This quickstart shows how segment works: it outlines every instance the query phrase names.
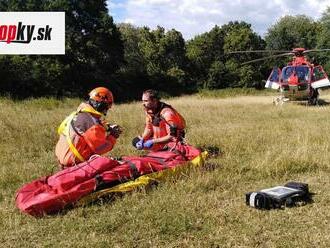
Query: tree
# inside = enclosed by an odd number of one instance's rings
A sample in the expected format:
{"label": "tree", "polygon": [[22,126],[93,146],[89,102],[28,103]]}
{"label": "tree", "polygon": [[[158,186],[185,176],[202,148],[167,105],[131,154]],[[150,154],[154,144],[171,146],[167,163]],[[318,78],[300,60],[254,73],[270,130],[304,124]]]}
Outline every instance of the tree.
{"label": "tree", "polygon": [[[1,72],[15,75],[11,78],[7,78],[7,82],[1,82],[0,90],[21,97],[48,95],[82,95],[92,88],[100,85],[99,81],[110,88],[116,88],[116,84],[112,83],[111,79],[118,69],[123,60],[123,48],[120,34],[112,19],[108,14],[105,0],[90,0],[82,1],[72,0],[68,1],[60,0],[47,0],[43,1],[39,0],[16,1],[10,0],[6,1],[0,0],[0,11],[65,11],[66,17],[66,54],[62,56],[4,56],[0,57],[0,61],[4,60],[8,66]],[[7,85],[15,85],[18,91],[12,89]]]}
{"label": "tree", "polygon": [[263,49],[265,45],[263,40],[255,33],[253,31],[250,24],[243,22],[230,22],[220,28],[221,27],[216,26],[209,32],[198,36],[188,42],[187,49],[187,56],[190,61],[190,72],[193,79],[199,87],[205,87],[211,89],[230,87],[251,87],[254,81],[261,80],[261,73],[253,73],[254,71],[252,66],[242,66],[241,63],[251,60],[254,56],[250,54],[228,54],[232,51]]}
{"label": "tree", "polygon": [[[260,73],[260,69],[258,64],[254,64],[242,65],[242,63],[250,61],[256,58],[257,54],[251,53],[240,53],[238,54],[232,54],[227,57],[229,59],[226,64],[227,68],[227,75],[223,75],[227,80],[231,80],[227,83],[231,87],[253,87],[256,82],[260,82],[263,78],[262,74]],[[224,41],[224,49],[225,53],[229,54],[229,52],[238,51],[261,50],[265,48],[265,44],[264,40],[251,29],[251,25],[247,23],[243,22],[230,22],[230,23],[222,27],[225,31],[226,35]]]}
{"label": "tree", "polygon": [[[330,48],[330,39],[329,41],[330,33],[330,7],[328,7],[322,15],[322,17],[320,21],[320,30],[317,34],[317,47],[321,49],[328,48],[326,49]],[[329,75],[330,71],[330,62],[329,60],[330,52],[323,52],[321,53],[317,53],[313,54],[314,58],[314,60],[318,63],[323,65],[325,70]]]}
{"label": "tree", "polygon": [[226,81],[224,80],[224,76],[226,72],[226,69],[224,65],[221,61],[214,61],[210,67],[208,73],[208,77],[204,84],[204,88],[210,89],[214,89],[225,88],[228,86]]}
{"label": "tree", "polygon": [[172,88],[173,89],[179,87],[185,86],[186,80],[186,67],[185,42],[181,33],[173,29],[166,32],[164,28],[158,26],[155,30],[151,31],[146,27],[141,30],[141,39],[139,43],[139,47],[145,62],[146,70],[151,82],[151,86],[156,86],[161,89],[167,91]]}
{"label": "tree", "polygon": [[121,95],[125,95],[125,99],[133,99],[140,95],[143,90],[150,87],[150,80],[147,73],[146,66],[147,63],[140,48],[142,28],[138,28],[130,24],[122,23],[118,25],[118,27],[123,41],[124,51],[124,63],[122,63],[118,74],[118,82],[120,83],[122,92]]}
{"label": "tree", "polygon": [[134,74],[138,75],[141,74],[145,74],[146,72],[145,66],[146,62],[143,57],[139,44],[141,40],[141,33],[142,28],[138,28],[130,24],[122,23],[118,25],[118,27],[123,41],[124,51],[124,62],[121,66],[122,73]]}
{"label": "tree", "polygon": [[268,29],[265,39],[268,49],[281,50],[290,50],[296,47],[303,47],[307,49],[311,49],[316,47],[317,41],[316,39],[318,31],[320,30],[319,24],[309,17],[302,15],[298,15],[296,16],[285,16],[281,18],[278,22]]}
{"label": "tree", "polygon": [[[304,15],[298,15],[296,16],[285,16],[281,18],[278,22],[268,29],[268,31],[265,37],[266,45],[267,49],[274,50],[286,50],[291,51],[293,48],[302,47],[306,49],[313,49],[317,47],[317,38],[321,28],[320,23],[316,22],[311,18]],[[280,66],[286,65],[291,58],[289,57],[281,57],[279,58],[273,59],[265,61],[271,68],[275,65]]]}
{"label": "tree", "polygon": [[123,45],[118,28],[114,25],[112,17],[108,13],[105,0],[92,0],[80,1],[74,0],[66,1],[60,0],[50,1],[47,10],[58,10],[65,11],[66,15],[66,55],[62,57],[62,61],[66,66],[65,77],[70,83],[66,85],[66,90],[71,91],[77,91],[83,93],[90,89],[100,85],[101,82],[110,88],[116,88],[115,84],[111,82],[111,79],[120,66],[123,61]]}
{"label": "tree", "polygon": [[[187,44],[187,57],[189,60],[189,71],[191,79],[195,83],[197,87],[204,87],[208,85],[212,85],[212,89],[216,85],[210,82],[210,78],[212,78],[215,76],[209,77],[209,71],[213,64],[214,68],[219,68],[219,64],[214,64],[215,61],[219,61],[223,60],[223,54],[224,34],[223,30],[219,26],[215,26],[210,32],[207,32],[197,36],[191,40]],[[221,79],[217,75],[217,79],[219,80]]]}

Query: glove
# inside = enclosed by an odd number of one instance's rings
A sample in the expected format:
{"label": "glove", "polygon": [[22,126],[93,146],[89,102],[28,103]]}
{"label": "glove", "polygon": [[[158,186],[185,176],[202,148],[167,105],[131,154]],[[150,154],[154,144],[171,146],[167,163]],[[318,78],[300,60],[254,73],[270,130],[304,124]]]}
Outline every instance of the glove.
{"label": "glove", "polygon": [[108,125],[107,130],[110,134],[111,135],[117,139],[122,132],[122,128],[118,125]]}
{"label": "glove", "polygon": [[146,148],[151,148],[152,147],[154,143],[153,140],[150,139],[150,140],[145,141],[143,145],[145,149]]}
{"label": "glove", "polygon": [[135,146],[138,150],[142,150],[144,146],[144,144],[143,139],[140,139],[135,145]]}

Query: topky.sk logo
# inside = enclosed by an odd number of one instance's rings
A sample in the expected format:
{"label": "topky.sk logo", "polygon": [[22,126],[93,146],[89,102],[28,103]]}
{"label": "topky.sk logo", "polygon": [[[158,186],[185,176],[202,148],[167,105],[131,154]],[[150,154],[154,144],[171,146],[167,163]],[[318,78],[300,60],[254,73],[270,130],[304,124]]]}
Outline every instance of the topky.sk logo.
{"label": "topky.sk logo", "polygon": [[26,54],[65,54],[65,12],[0,12],[0,54],[17,54],[21,55]]}
{"label": "topky.sk logo", "polygon": [[51,40],[51,34],[52,28],[48,25],[45,26],[47,27],[39,27],[36,33],[38,34],[34,35],[35,31],[35,25],[25,25],[21,22],[19,22],[18,25],[1,25],[0,23],[0,42],[12,43],[30,43],[32,39],[35,40]]}

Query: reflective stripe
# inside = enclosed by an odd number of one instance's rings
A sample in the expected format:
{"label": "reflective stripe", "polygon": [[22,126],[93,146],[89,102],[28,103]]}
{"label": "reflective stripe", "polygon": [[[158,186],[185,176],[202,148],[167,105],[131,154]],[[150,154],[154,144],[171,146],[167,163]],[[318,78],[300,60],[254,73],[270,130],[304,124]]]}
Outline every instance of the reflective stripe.
{"label": "reflective stripe", "polygon": [[93,114],[100,116],[104,115],[103,114],[97,111],[91,107],[86,107],[82,109],[79,111],[76,112],[85,112]]}
{"label": "reflective stripe", "polygon": [[73,144],[71,140],[69,135],[65,135],[70,149],[73,153],[81,162],[85,161],[85,160],[82,156],[78,151],[74,145]]}
{"label": "reflective stripe", "polygon": [[255,198],[257,194],[258,193],[254,192],[252,193],[251,193],[249,201],[249,205],[252,207],[255,207]]}
{"label": "reflective stripe", "polygon": [[58,129],[58,133],[64,135],[68,144],[69,148],[74,155],[76,157],[82,162],[86,160],[82,157],[82,156],[78,151],[72,142],[69,134],[70,124],[74,118],[75,118],[78,113],[77,111],[75,112],[73,112],[67,117],[65,119],[60,125]]}
{"label": "reflective stripe", "polygon": [[63,134],[65,133],[68,126],[69,126],[68,123],[71,123],[72,119],[74,118],[77,113],[78,112],[72,112],[71,114],[64,119],[58,128],[58,134]]}
{"label": "reflective stripe", "polygon": [[[102,114],[99,112],[90,107],[86,107],[78,111],[73,112],[68,116],[65,119],[60,125],[58,129],[58,134],[61,134],[65,136],[68,144],[71,151],[81,162],[86,161],[76,148],[72,142],[72,141],[69,134],[70,124],[71,124],[73,119],[79,114],[77,113],[84,112],[89,113],[101,116]],[[78,134],[75,130],[74,131]]]}

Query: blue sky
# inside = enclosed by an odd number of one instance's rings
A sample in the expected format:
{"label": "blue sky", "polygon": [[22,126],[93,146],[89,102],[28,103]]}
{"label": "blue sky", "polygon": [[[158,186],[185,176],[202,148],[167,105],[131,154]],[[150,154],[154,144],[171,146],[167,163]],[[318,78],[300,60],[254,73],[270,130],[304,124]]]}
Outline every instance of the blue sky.
{"label": "blue sky", "polygon": [[138,26],[147,26],[153,29],[158,25],[163,27],[168,30],[173,28],[181,32],[185,39],[190,39],[199,34],[209,31],[215,25],[222,25],[234,20],[243,21],[252,24],[253,30],[262,36],[266,34],[268,28],[275,24],[280,18],[286,15],[297,15],[304,14],[316,20],[320,18],[322,14],[330,4],[330,0],[232,0],[136,0],[108,0],[109,13],[113,18],[116,23],[126,22]]}

